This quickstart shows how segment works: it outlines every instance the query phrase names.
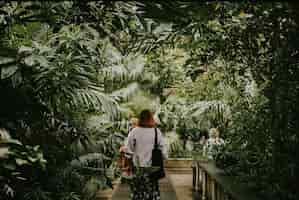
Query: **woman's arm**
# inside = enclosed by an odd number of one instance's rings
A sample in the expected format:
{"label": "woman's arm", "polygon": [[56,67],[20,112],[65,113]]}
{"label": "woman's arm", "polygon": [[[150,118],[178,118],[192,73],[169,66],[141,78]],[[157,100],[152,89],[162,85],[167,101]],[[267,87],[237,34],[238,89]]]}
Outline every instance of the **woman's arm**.
{"label": "woman's arm", "polygon": [[127,141],[126,148],[127,146],[128,153],[133,153],[135,151],[135,147],[134,140],[135,140],[132,132],[130,132],[128,136]]}
{"label": "woman's arm", "polygon": [[166,145],[165,139],[162,134],[160,130],[157,128],[158,132],[158,139],[159,149],[163,150],[162,151],[163,157],[164,159],[168,159],[168,151]]}

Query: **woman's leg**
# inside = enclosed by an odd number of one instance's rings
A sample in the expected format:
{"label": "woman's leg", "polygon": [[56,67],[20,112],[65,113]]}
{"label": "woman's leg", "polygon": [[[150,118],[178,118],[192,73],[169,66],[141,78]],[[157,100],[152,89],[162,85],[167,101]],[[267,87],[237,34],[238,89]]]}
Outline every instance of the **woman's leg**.
{"label": "woman's leg", "polygon": [[151,183],[148,178],[145,174],[143,174],[136,177],[134,177],[132,181],[130,187],[131,185],[131,200],[153,200],[151,187]]}
{"label": "woman's leg", "polygon": [[160,200],[160,193],[158,180],[152,180],[150,179],[148,174],[142,174],[141,176],[135,177],[131,183],[131,200]]}
{"label": "woman's leg", "polygon": [[161,199],[160,194],[159,184],[158,180],[153,180],[151,186],[152,184],[152,195],[153,195],[152,199],[155,200],[159,200]]}

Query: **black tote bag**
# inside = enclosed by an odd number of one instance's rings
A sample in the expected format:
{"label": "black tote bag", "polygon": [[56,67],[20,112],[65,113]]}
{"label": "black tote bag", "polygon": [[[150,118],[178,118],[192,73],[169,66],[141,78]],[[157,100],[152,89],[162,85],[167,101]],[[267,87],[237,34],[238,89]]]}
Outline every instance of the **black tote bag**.
{"label": "black tote bag", "polygon": [[162,150],[158,148],[157,128],[155,128],[155,142],[154,147],[152,151],[152,166],[155,167],[159,167],[159,170],[156,171],[151,174],[152,176],[152,178],[157,180],[165,177],[165,173],[163,163],[163,159]]}

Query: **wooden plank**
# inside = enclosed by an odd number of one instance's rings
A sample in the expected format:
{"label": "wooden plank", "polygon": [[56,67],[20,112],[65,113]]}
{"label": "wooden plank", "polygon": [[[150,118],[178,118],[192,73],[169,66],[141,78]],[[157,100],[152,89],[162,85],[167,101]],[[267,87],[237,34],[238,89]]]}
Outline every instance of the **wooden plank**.
{"label": "wooden plank", "polygon": [[121,183],[115,187],[118,187],[115,190],[115,191],[112,196],[112,200],[129,200],[130,198],[130,190],[128,185],[124,183]]}

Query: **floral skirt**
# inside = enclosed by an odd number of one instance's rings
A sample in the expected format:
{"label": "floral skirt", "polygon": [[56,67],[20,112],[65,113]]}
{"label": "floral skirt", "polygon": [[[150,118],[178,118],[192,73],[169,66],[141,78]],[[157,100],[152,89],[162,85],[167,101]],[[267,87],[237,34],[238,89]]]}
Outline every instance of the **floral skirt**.
{"label": "floral skirt", "polygon": [[159,185],[158,180],[151,180],[150,178],[150,174],[146,173],[142,173],[137,176],[134,177],[130,184],[131,194],[131,200],[158,200],[162,199],[160,197]]}

